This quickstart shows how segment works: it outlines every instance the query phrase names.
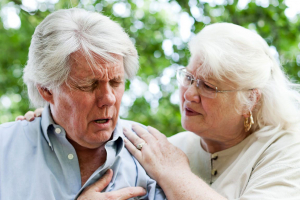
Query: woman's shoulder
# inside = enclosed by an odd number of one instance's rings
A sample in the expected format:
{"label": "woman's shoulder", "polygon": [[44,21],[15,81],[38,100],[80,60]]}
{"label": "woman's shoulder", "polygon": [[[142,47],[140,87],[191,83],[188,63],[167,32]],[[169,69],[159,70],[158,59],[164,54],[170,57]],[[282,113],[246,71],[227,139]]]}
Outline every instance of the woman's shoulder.
{"label": "woman's shoulder", "polygon": [[195,147],[200,147],[200,137],[197,135],[191,132],[185,131],[187,132],[183,132],[177,133],[177,134],[170,137],[168,139],[171,143],[185,152],[187,152],[189,148],[195,150]]}
{"label": "woman's shoulder", "polygon": [[168,139],[171,143],[184,142],[181,140],[188,141],[194,141],[195,139],[199,139],[200,141],[200,137],[197,135],[191,132],[187,131],[183,132],[181,132],[174,135],[168,138]]}
{"label": "woman's shoulder", "polygon": [[254,171],[253,172],[253,177],[261,174],[265,173],[271,169],[275,170],[276,168],[281,169],[284,171],[289,171],[288,169],[296,168],[300,168],[300,157],[298,152],[300,151],[300,133],[295,131],[275,130],[269,135],[262,133],[256,135],[257,139],[255,143],[251,146],[260,146],[260,150],[257,148],[251,148],[253,152],[255,151],[257,156],[258,156],[255,163],[253,167]]}
{"label": "woman's shoulder", "polygon": [[292,131],[278,131],[277,133],[273,135],[274,136],[270,138],[270,143],[262,155],[264,156],[269,155],[274,155],[281,156],[285,158],[287,158],[289,154],[291,158],[295,158],[296,154],[299,159],[298,153],[300,150],[300,133]]}

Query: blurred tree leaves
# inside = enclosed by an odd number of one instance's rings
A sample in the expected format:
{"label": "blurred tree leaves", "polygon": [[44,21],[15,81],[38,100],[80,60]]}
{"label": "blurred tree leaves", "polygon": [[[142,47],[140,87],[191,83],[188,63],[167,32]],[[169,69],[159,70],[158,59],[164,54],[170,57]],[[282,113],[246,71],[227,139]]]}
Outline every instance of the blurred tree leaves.
{"label": "blurred tree leaves", "polygon": [[[138,73],[138,78],[126,84],[127,90],[121,110],[122,117],[156,127],[168,136],[183,130],[180,124],[180,114],[176,89],[176,82],[174,78],[174,70],[180,66],[184,66],[188,63],[189,53],[187,49],[187,42],[182,36],[178,21],[183,14],[188,15],[192,22],[191,31],[195,33],[199,32],[206,24],[218,22],[231,22],[256,31],[267,41],[270,46],[274,46],[278,53],[285,70],[294,81],[299,81],[300,54],[299,50],[300,44],[300,19],[299,14],[293,19],[288,19],[285,14],[287,7],[282,0],[269,0],[269,6],[256,5],[257,1],[253,0],[243,8],[239,8],[239,1],[235,0],[216,1],[198,0],[157,0],[124,0],[120,1],[110,0],[105,1],[97,0],[61,0],[57,2],[51,0],[38,3],[38,9],[31,10],[22,4],[21,0],[1,0],[0,5],[1,11],[8,6],[15,8],[21,21],[20,29],[5,28],[3,22],[5,18],[2,11],[0,25],[0,123],[11,121],[17,116],[25,113],[29,108],[26,87],[22,81],[22,69],[26,65],[28,50],[31,38],[35,28],[49,13],[61,8],[79,7],[100,12],[118,22],[126,31],[135,43],[140,56],[140,69]],[[118,8],[125,10],[124,12],[118,12]]]}

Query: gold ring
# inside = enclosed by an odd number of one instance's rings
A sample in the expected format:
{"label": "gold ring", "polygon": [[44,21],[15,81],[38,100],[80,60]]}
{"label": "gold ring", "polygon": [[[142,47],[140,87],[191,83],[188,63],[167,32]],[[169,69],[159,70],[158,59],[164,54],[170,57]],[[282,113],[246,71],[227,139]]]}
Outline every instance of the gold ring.
{"label": "gold ring", "polygon": [[136,146],[137,149],[140,150],[141,150],[144,144],[145,144],[147,143],[143,142],[137,145]]}

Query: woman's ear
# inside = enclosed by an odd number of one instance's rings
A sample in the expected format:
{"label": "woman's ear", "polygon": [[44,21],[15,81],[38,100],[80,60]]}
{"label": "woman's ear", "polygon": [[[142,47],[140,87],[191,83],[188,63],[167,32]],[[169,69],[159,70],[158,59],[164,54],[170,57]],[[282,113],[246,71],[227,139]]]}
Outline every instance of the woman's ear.
{"label": "woman's ear", "polygon": [[52,91],[47,89],[48,88],[42,87],[39,85],[38,84],[37,88],[40,94],[43,98],[43,99],[51,104],[53,104],[53,96]]}
{"label": "woman's ear", "polygon": [[[253,89],[250,94],[249,98],[252,103],[252,105],[250,109],[251,113],[259,101],[261,97],[261,91],[258,89]],[[243,112],[243,116],[246,118],[248,118],[250,115],[249,109],[248,109]]]}

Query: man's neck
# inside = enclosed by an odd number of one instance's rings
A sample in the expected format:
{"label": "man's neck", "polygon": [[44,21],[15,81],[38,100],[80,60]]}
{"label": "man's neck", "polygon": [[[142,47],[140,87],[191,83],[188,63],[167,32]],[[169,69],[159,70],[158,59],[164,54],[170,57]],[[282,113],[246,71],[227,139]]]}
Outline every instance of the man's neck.
{"label": "man's neck", "polygon": [[91,149],[79,147],[76,148],[76,145],[73,145],[74,147],[78,158],[81,176],[81,186],[83,186],[92,174],[101,166],[105,163],[107,155],[107,153],[104,145],[100,147],[95,149]]}

